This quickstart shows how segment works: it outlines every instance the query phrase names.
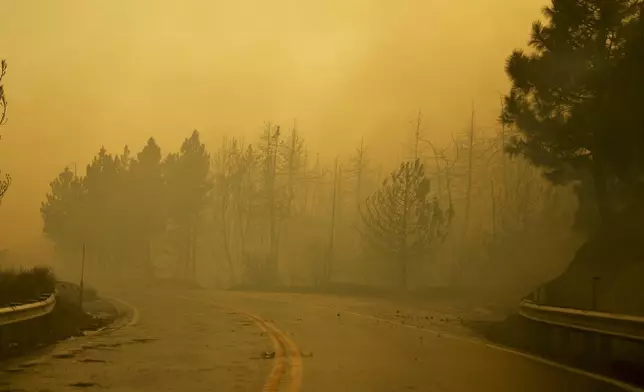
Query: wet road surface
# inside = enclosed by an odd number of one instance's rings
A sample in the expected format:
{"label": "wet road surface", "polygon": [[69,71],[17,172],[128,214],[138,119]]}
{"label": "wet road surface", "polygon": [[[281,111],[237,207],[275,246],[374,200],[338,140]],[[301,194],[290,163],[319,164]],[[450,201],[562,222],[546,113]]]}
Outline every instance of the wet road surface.
{"label": "wet road surface", "polygon": [[191,391],[380,392],[418,391],[423,392],[538,392],[572,391],[609,392],[623,390],[615,386],[479,342],[459,321],[467,314],[448,308],[424,310],[400,307],[385,301],[314,295],[155,290],[142,293],[114,293],[138,310],[134,322],[110,333],[63,342],[38,358],[26,358],[0,373],[0,390],[23,391]]}

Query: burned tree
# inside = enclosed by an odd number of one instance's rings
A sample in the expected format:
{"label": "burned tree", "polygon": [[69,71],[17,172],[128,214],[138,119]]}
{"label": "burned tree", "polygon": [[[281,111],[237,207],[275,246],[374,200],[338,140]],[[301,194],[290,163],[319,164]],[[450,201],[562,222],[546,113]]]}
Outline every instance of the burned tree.
{"label": "burned tree", "polygon": [[362,236],[369,245],[388,256],[391,260],[399,264],[400,270],[400,287],[407,288],[407,275],[409,263],[427,252],[436,239],[443,239],[447,233],[448,221],[440,207],[436,198],[429,200],[430,182],[426,177],[423,166],[418,159],[413,162],[405,162],[385,180],[380,189],[367,198],[364,207],[361,211],[364,227],[361,231]]}
{"label": "burned tree", "polygon": [[[6,123],[7,119],[6,115],[7,111],[7,103],[4,91],[4,87],[2,84],[2,80],[6,74],[7,64],[5,60],[2,60],[0,66],[0,125],[4,125]],[[11,176],[8,174],[4,174],[4,179],[0,179],[0,202],[11,184]]]}
{"label": "burned tree", "polygon": [[281,142],[278,148],[277,155],[277,159],[281,161],[281,170],[286,177],[285,198],[285,216],[290,217],[295,214],[294,207],[294,203],[296,196],[296,189],[298,180],[302,178],[302,172],[304,168],[304,140],[294,125],[289,138],[285,142]]}
{"label": "burned tree", "polygon": [[277,281],[278,273],[279,243],[280,231],[279,231],[283,208],[284,200],[278,186],[277,175],[280,163],[279,156],[279,147],[281,143],[281,135],[280,126],[273,127],[269,122],[262,137],[262,145],[260,145],[259,158],[259,162],[262,167],[263,186],[262,193],[263,202],[268,213],[269,233],[269,252],[266,265],[266,271],[267,281]]}
{"label": "burned tree", "polygon": [[0,125],[4,125],[7,121],[7,103],[4,91],[4,86],[2,85],[2,81],[6,73],[7,65],[6,60],[2,60],[0,63]]}

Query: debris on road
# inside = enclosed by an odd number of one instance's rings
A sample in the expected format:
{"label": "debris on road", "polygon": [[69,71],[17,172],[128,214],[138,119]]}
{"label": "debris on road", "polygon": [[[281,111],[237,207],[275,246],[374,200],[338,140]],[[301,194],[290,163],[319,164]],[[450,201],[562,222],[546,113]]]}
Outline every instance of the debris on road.
{"label": "debris on road", "polygon": [[77,362],[84,363],[107,363],[107,361],[100,359],[88,358],[84,358],[80,360]]}
{"label": "debris on road", "polygon": [[158,339],[152,338],[135,338],[131,340],[133,341],[131,342],[136,343],[148,343],[156,340]]}
{"label": "debris on road", "polygon": [[92,387],[97,386],[97,384],[93,382],[77,382],[75,383],[69,384],[69,386],[79,388],[88,388]]}
{"label": "debris on road", "polygon": [[70,352],[60,352],[62,353],[53,354],[52,357],[56,359],[67,359],[72,358],[76,355],[74,353]]}
{"label": "debris on road", "polygon": [[29,368],[37,366],[42,364],[42,361],[34,360],[32,361],[30,361],[20,364],[21,369],[22,368]]}

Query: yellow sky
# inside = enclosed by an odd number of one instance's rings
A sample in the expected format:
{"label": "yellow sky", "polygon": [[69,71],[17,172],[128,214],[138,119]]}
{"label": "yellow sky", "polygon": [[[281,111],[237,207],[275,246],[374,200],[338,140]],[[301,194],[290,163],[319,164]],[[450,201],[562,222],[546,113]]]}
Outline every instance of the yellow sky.
{"label": "yellow sky", "polygon": [[85,165],[103,143],[109,150],[119,150],[127,143],[136,153],[149,136],[155,136],[166,151],[175,150],[192,129],[200,129],[206,142],[214,145],[223,134],[256,136],[267,119],[290,126],[295,118],[313,148],[327,156],[350,151],[363,134],[378,154],[399,154],[405,131],[418,108],[423,110],[431,134],[438,139],[465,127],[472,99],[476,104],[480,124],[491,126],[498,111],[499,94],[508,88],[502,66],[513,48],[525,45],[532,20],[538,17],[545,0],[180,0],[0,0],[0,56],[10,63],[5,83],[9,105],[9,123],[0,130],[0,169],[11,174],[15,180],[0,208],[0,247],[30,247],[40,235],[39,205],[52,178],[67,164]]}

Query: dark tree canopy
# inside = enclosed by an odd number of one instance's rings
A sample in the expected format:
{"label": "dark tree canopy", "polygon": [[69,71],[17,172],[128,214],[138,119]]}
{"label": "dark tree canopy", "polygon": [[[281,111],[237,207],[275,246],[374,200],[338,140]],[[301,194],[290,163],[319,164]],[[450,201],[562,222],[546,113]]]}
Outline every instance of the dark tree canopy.
{"label": "dark tree canopy", "polygon": [[520,134],[512,139],[507,147],[510,152],[524,155],[534,163],[547,169],[549,178],[556,183],[582,178],[582,172],[588,172],[594,184],[594,193],[601,213],[606,214],[609,208],[612,185],[619,182],[621,186],[628,186],[642,175],[644,167],[641,155],[644,150],[642,79],[642,0],[553,0],[551,6],[544,9],[546,23],[534,22],[530,42],[531,52],[516,50],[508,60],[506,69],[513,86],[506,97],[502,122],[516,126]]}
{"label": "dark tree canopy", "polygon": [[67,166],[50,185],[50,191],[46,196],[46,201],[41,204],[41,214],[43,218],[44,225],[43,230],[44,234],[56,243],[59,247],[68,248],[82,242],[84,238],[85,228],[83,224],[82,207],[85,197],[85,190],[82,183]]}
{"label": "dark tree canopy", "polygon": [[210,178],[210,157],[203,143],[201,143],[199,133],[195,130],[190,137],[185,139],[181,146],[179,153],[173,153],[168,156],[165,162],[166,179],[169,191],[168,208],[170,220],[177,225],[192,225],[207,202],[207,198],[212,186],[212,182]]}
{"label": "dark tree canopy", "polygon": [[113,155],[102,147],[87,167],[84,175],[78,176],[67,167],[50,184],[50,189],[41,207],[45,235],[52,240],[58,249],[67,252],[78,252],[84,244],[87,249],[98,261],[98,265],[116,270],[127,260],[135,260],[143,268],[149,268],[151,239],[163,237],[171,226],[191,235],[174,242],[178,258],[185,264],[189,263],[194,252],[194,231],[198,228],[200,211],[204,209],[211,186],[209,175],[209,156],[196,131],[182,144],[179,154],[170,154],[164,161],[160,148],[152,137],[134,159],[127,145],[121,154]]}

